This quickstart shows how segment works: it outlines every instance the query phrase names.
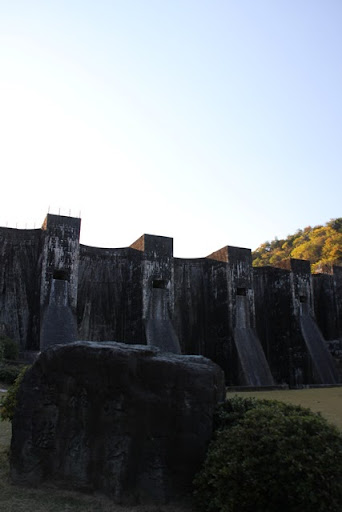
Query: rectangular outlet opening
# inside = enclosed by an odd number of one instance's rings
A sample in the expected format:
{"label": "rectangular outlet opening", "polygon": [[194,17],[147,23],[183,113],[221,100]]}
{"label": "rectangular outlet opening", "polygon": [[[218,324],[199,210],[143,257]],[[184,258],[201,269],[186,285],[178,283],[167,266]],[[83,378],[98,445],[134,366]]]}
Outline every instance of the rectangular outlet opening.
{"label": "rectangular outlet opening", "polygon": [[242,287],[238,287],[236,293],[236,295],[241,296],[246,296],[246,288]]}
{"label": "rectangular outlet opening", "polygon": [[55,269],[53,273],[53,279],[60,280],[62,280],[67,281],[69,276],[68,275],[68,271],[64,269]]}
{"label": "rectangular outlet opening", "polygon": [[167,289],[167,287],[168,281],[159,279],[154,279],[152,282],[152,286],[153,288],[162,289]]}

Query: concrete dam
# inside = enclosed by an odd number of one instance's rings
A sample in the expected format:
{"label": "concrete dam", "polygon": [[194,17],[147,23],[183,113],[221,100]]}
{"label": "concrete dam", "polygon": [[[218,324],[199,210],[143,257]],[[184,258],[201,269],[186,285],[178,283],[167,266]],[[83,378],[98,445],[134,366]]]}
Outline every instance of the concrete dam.
{"label": "concrete dam", "polygon": [[76,340],[95,341],[116,341],[131,344],[155,345],[165,352],[204,355],[217,363],[224,369],[227,386],[269,386],[285,384],[293,387],[314,384],[336,384],[341,380],[336,361],[328,350],[330,340],[342,346],[342,267],[333,267],[329,274],[311,274],[309,261],[289,259],[282,268],[269,267],[253,268],[251,249],[227,246],[206,257],[193,259],[174,258],[172,238],[145,234],[127,248],[99,248],[82,245],[79,241],[81,222],[79,218],[48,214],[41,229],[27,230],[0,228],[0,332],[16,340],[22,352],[33,353],[56,344],[66,344]]}

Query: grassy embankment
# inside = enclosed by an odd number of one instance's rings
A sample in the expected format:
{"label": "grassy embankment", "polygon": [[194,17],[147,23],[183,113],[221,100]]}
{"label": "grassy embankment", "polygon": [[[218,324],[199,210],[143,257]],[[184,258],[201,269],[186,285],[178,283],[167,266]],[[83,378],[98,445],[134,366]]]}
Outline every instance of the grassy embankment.
{"label": "grassy embankment", "polygon": [[[136,512],[190,512],[192,508],[180,505],[124,507],[114,505],[108,498],[96,496],[90,496],[75,492],[59,490],[45,487],[38,489],[29,489],[11,485],[9,479],[8,453],[11,433],[11,426],[9,422],[0,422],[0,512]],[[238,395],[280,400],[295,404],[299,404],[321,413],[329,421],[335,424],[342,430],[342,388],[321,388],[313,389],[282,391],[248,392],[230,392],[228,396]]]}

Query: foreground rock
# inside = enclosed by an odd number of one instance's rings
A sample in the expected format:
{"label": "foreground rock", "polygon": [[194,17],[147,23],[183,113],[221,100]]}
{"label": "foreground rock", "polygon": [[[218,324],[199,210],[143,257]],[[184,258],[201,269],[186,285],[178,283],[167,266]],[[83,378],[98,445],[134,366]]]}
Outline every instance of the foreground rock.
{"label": "foreground rock", "polygon": [[91,491],[100,491],[112,496],[116,503],[136,503],[163,502],[177,498],[190,490],[192,478],[203,460],[212,432],[212,416],[216,403],[224,398],[224,374],[217,365],[200,356],[184,356],[163,353],[154,347],[109,343],[76,342],[72,344],[55,346],[44,352],[25,376],[19,395],[19,403],[13,422],[13,432],[11,448],[11,476],[14,483],[36,486],[45,481],[52,481],[62,486]]}

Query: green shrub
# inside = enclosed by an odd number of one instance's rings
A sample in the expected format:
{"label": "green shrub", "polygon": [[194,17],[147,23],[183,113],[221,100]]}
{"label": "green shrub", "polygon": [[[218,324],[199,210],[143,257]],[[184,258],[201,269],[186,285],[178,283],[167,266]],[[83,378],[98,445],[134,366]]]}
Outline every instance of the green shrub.
{"label": "green shrub", "polygon": [[0,361],[4,359],[14,361],[18,359],[19,352],[19,348],[17,343],[9,337],[3,335],[1,336],[0,337]]}
{"label": "green shrub", "polygon": [[211,512],[338,512],[342,509],[342,434],[319,415],[300,407],[273,401],[241,399],[225,404],[220,409],[221,423],[209,448],[206,460],[200,472],[195,479],[195,498],[200,510]]}
{"label": "green shrub", "polygon": [[280,409],[285,415],[291,415],[295,413],[298,415],[303,415],[312,414],[311,410],[300,406],[288,404],[274,400],[258,399],[251,397],[232,396],[233,397],[220,404],[215,411],[214,422],[214,426],[215,430],[229,428],[238,423],[244,418],[247,411],[264,406]]}
{"label": "green shrub", "polygon": [[229,428],[239,422],[244,416],[247,411],[256,407],[261,403],[256,398],[244,398],[239,396],[235,396],[230,399],[223,402],[218,406],[215,412],[214,419],[214,430],[218,429]]}
{"label": "green shrub", "polygon": [[24,366],[26,367],[22,367],[20,372],[17,376],[14,382],[8,390],[5,396],[1,399],[0,404],[0,410],[1,420],[7,420],[12,421],[17,403],[17,396],[20,386],[20,385],[29,366]]}
{"label": "green shrub", "polygon": [[18,376],[22,368],[22,366],[5,363],[0,363],[0,382],[2,382],[9,385],[13,384],[15,380]]}

